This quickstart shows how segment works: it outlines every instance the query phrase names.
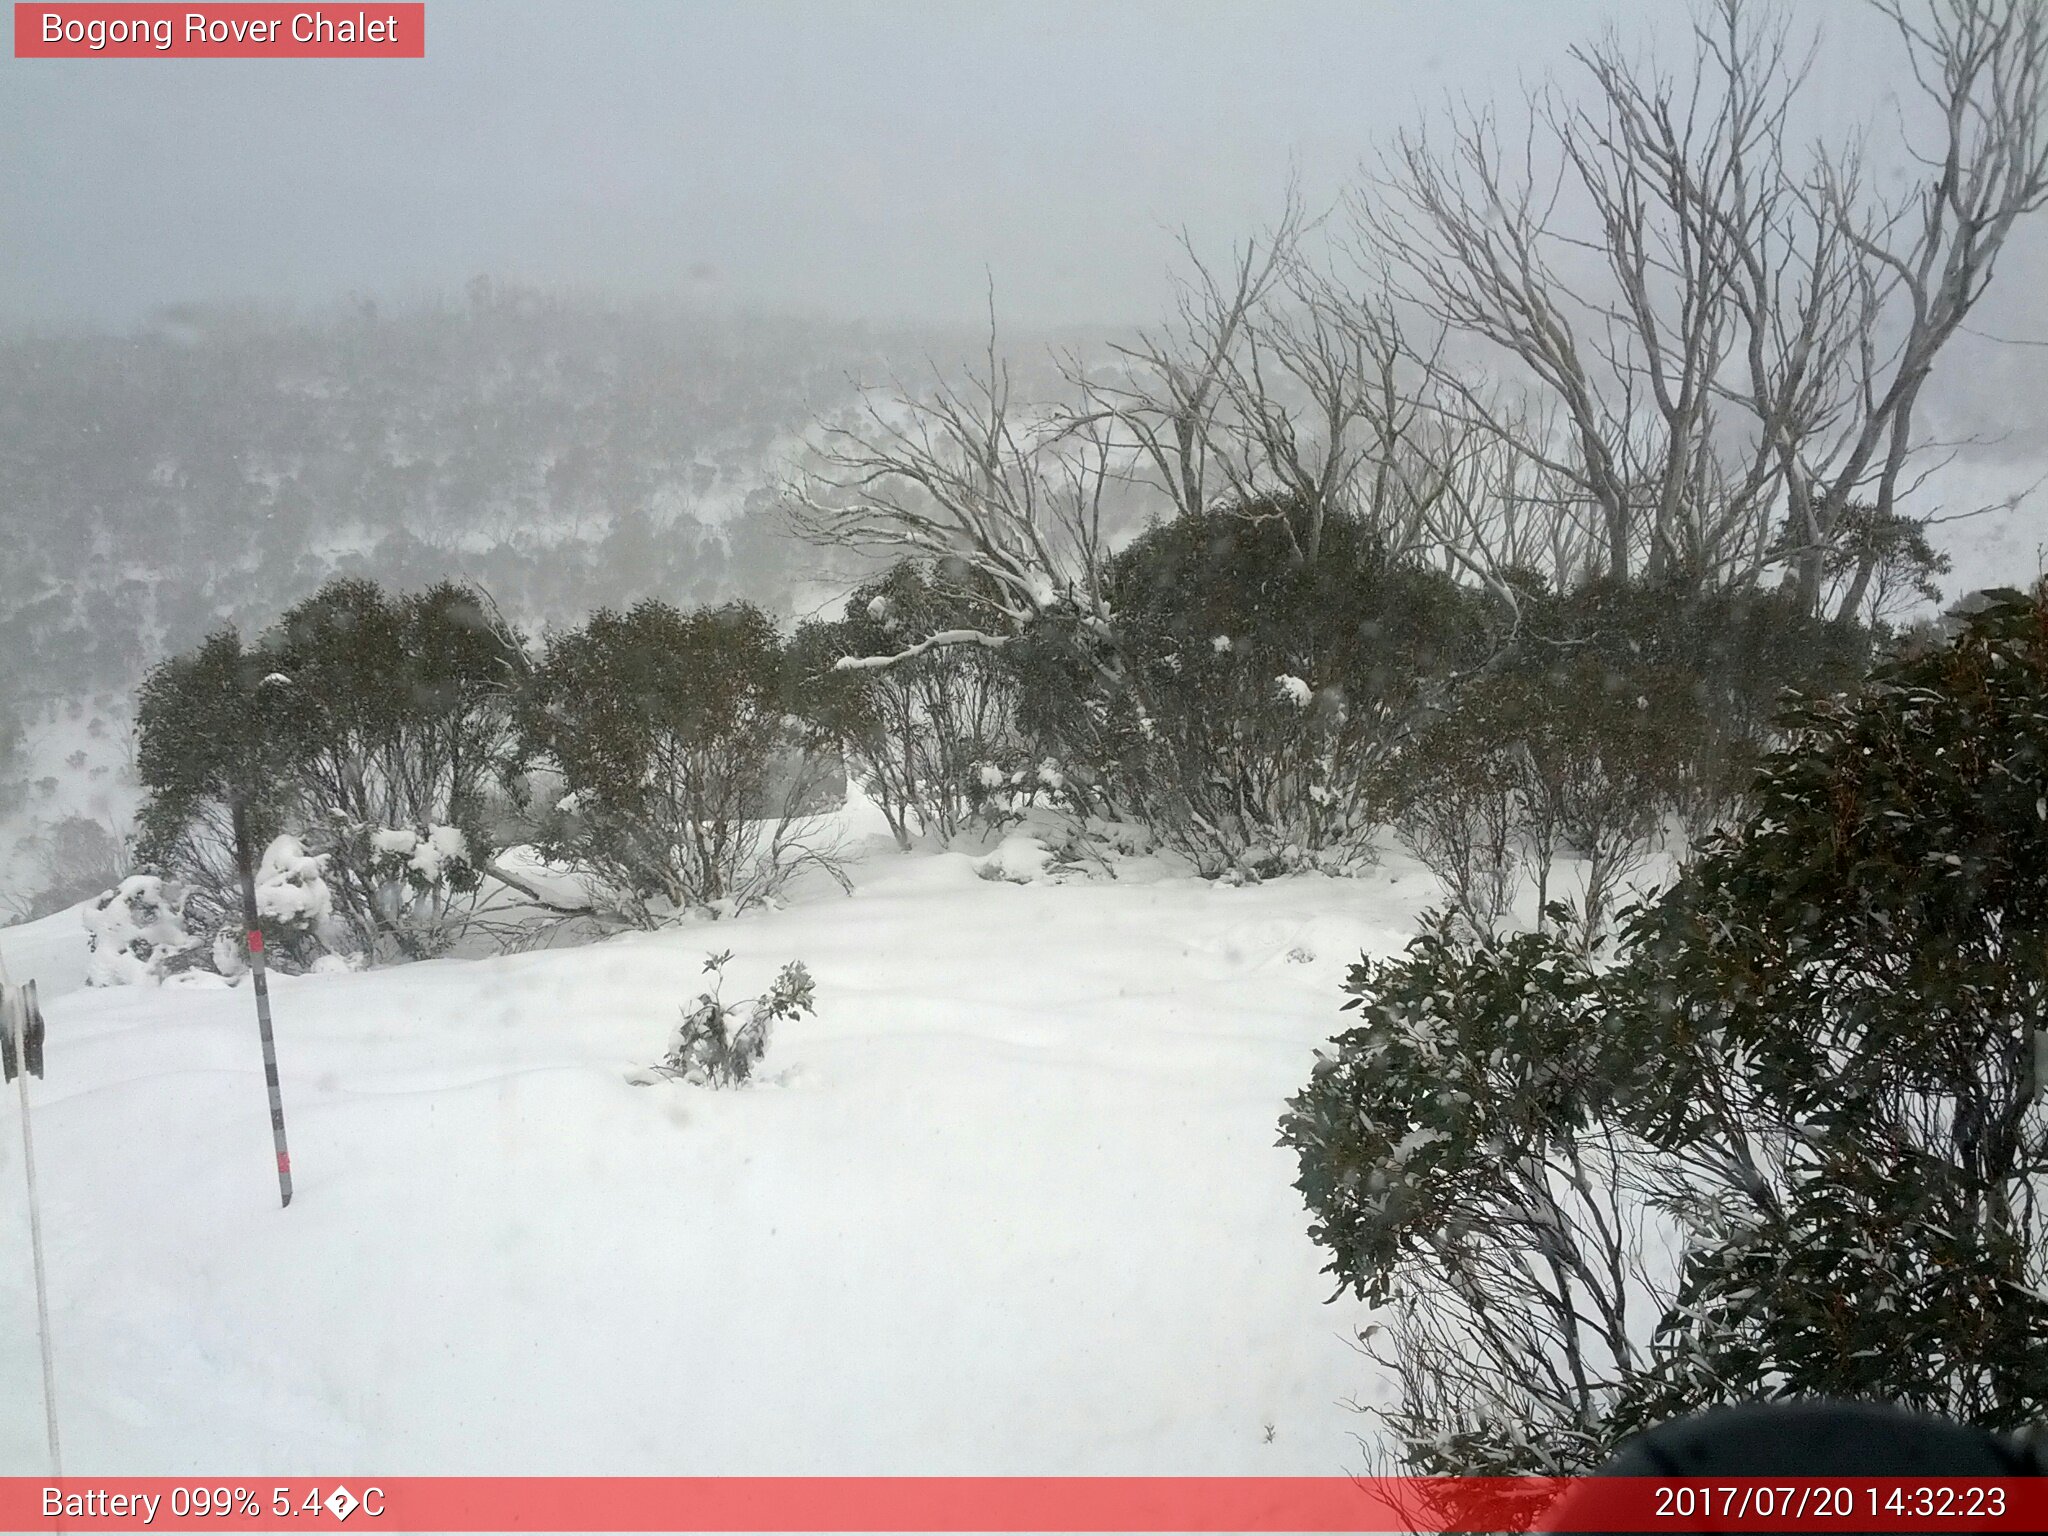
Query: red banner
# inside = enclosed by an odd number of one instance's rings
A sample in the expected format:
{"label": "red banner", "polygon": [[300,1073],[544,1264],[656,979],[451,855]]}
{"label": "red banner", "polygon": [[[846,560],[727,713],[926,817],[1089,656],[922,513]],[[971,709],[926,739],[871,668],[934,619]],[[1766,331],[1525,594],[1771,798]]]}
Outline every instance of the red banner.
{"label": "red banner", "polygon": [[2040,1531],[2048,1528],[2048,1479],[1725,1478],[1721,1479],[1131,1478],[349,1478],[335,1479],[0,1479],[0,1530],[416,1531],[945,1532],[1442,1532],[1517,1529],[1545,1510],[1577,1532]]}
{"label": "red banner", "polygon": [[360,2],[353,4],[204,3],[187,5],[99,3],[14,4],[14,50],[16,58],[294,58],[327,57],[424,58],[425,4]]}

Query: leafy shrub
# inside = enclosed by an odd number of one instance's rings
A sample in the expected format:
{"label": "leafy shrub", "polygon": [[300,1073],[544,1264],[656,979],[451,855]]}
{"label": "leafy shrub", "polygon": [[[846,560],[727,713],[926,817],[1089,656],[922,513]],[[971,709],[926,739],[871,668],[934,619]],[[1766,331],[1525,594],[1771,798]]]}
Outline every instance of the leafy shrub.
{"label": "leafy shrub", "polygon": [[1746,809],[1744,795],[1762,757],[1777,741],[1781,697],[1787,690],[1826,696],[1853,689],[1872,660],[1873,633],[1852,622],[1822,620],[1803,611],[1791,592],[1729,586],[1685,586],[1597,581],[1564,594],[1541,596],[1530,605],[1523,672],[1551,672],[1561,664],[1617,680],[1614,697],[1645,696],[1677,725],[1661,748],[1665,798],[1696,841],[1714,826],[1738,821]]}
{"label": "leafy shrub", "polygon": [[1528,714],[1519,698],[1497,687],[1479,686],[1464,695],[1446,716],[1423,730],[1401,761],[1401,809],[1397,824],[1403,843],[1437,876],[1456,916],[1476,933],[1492,933],[1513,902],[1522,862],[1524,834],[1534,832],[1543,874],[1557,837],[1555,825],[1531,820],[1537,803],[1529,794]]}
{"label": "leafy shrub", "polygon": [[1345,986],[1360,1023],[1338,1037],[1282,1123],[1282,1140],[1300,1156],[1299,1187],[1315,1217],[1310,1234],[1333,1254],[1328,1268],[1342,1285],[1386,1310],[1364,1342],[1391,1371],[1399,1397],[1377,1411],[1393,1451],[1415,1471],[1435,1475],[1561,1474],[1585,1470],[1605,1459],[1611,1406],[1653,1323],[1632,1285],[1642,1224],[1627,1199],[1630,1147],[1611,1112],[1644,1071],[1628,1040],[1603,1027],[1599,981],[1561,909],[1553,928],[1487,943],[1461,924],[1431,927],[1396,961],[1355,965]]}
{"label": "leafy shrub", "polygon": [[2005,1430],[2048,1410],[2048,1237],[2038,1196],[2048,1157],[2048,1044],[2039,1004],[2048,986],[2048,583],[2030,598],[1999,594],[1944,648],[1881,667],[1854,697],[1808,702],[1783,716],[1742,826],[1714,835],[1669,892],[1622,917],[1612,959],[1558,907],[1550,930],[1498,941],[1439,926],[1398,960],[1355,968],[1348,986],[1361,1023],[1339,1038],[1281,1124],[1331,1268],[1344,1286],[1388,1308],[1384,1351],[1400,1393],[1385,1415],[1396,1454],[1427,1472],[1570,1472],[1596,1465],[1633,1428],[1719,1402],[1810,1393],[1878,1399]]}
{"label": "leafy shrub", "polygon": [[[288,829],[324,860],[336,918],[371,958],[415,958],[443,952],[462,931],[457,899],[474,893],[492,853],[488,792],[513,767],[512,697],[525,663],[518,643],[476,593],[450,584],[392,598],[368,581],[333,582],[291,610],[252,649],[228,632],[157,668],[143,684],[138,703],[138,770],[151,795],[142,813],[140,857],[187,880],[206,916],[221,921],[238,909],[230,808],[240,798],[258,847]],[[430,901],[396,880],[383,844],[390,834],[450,828],[464,846],[463,859],[443,862]]]}
{"label": "leafy shrub", "polygon": [[1657,1342],[1655,1367],[1624,1409],[1639,1420],[1734,1395],[1811,1391],[1883,1399],[1999,1429],[2016,1428],[2048,1411],[2048,1227],[2039,1202],[2048,1156],[2048,1041],[2040,1000],[2048,994],[2048,582],[2032,594],[1994,593],[1944,649],[1877,669],[1860,698],[1810,703],[1787,720],[1794,739],[1767,763],[1749,825],[1714,842],[1670,899],[1640,913],[1630,928],[1630,999],[1688,1067],[1644,1127],[1660,1139],[1718,1149],[1759,1142],[1770,1151],[1768,1181],[1750,1195],[1727,1238],[1690,1253],[1676,1301]]}
{"label": "leafy shrub", "polygon": [[626,921],[650,927],[691,909],[732,911],[773,897],[796,870],[812,864],[837,872],[818,823],[800,811],[831,756],[788,708],[782,644],[770,619],[745,603],[687,614],[650,600],[624,613],[602,609],[582,629],[555,637],[522,702],[520,721],[525,755],[556,770],[566,793],[540,820],[541,849],[583,872],[603,899]]}
{"label": "leafy shrub", "polygon": [[[450,584],[390,598],[369,582],[341,580],[286,613],[280,624],[279,664],[302,834],[324,855],[338,915],[370,955],[418,958],[444,952],[461,932],[454,901],[475,892],[491,854],[486,793],[513,763],[512,699],[526,666],[518,641],[476,592]],[[434,860],[433,878],[416,883],[391,867],[391,836],[435,836],[461,853]]]}
{"label": "leafy shrub", "polygon": [[701,994],[685,1013],[660,1069],[662,1074],[707,1087],[741,1086],[748,1082],[767,1049],[775,1022],[796,1019],[814,1011],[814,982],[800,961],[787,963],[768,989],[754,998],[727,1005],[722,999],[725,965],[732,959],[730,950],[708,957],[703,970],[714,977],[711,991]]}
{"label": "leafy shrub", "polygon": [[1670,823],[1694,842],[1741,810],[1746,786],[1775,736],[1770,711],[1786,687],[1831,694],[1852,686],[1870,637],[1853,626],[1803,618],[1775,594],[1594,584],[1561,598],[1530,582],[1519,642],[1486,674],[1461,687],[1400,758],[1398,827],[1410,848],[1437,874],[1453,907],[1484,931],[1505,911],[1520,871],[1533,875],[1538,910],[1548,908],[1557,858],[1578,858],[1584,876],[1577,906],[1589,930],[1597,931],[1620,900],[1627,879],[1666,836]]}
{"label": "leafy shrub", "polygon": [[1310,865],[1343,870],[1364,861],[1389,811],[1388,771],[1401,739],[1447,677],[1482,654],[1486,641],[1477,598],[1445,577],[1390,558],[1361,520],[1330,515],[1311,554],[1303,551],[1304,514],[1293,503],[1274,500],[1182,517],[1148,531],[1113,559],[1108,577],[1114,621],[1113,684],[1103,687],[1104,658],[1076,658],[1047,643],[1017,652],[1025,671],[1024,724],[1051,743],[1069,776],[1098,798],[1088,809],[1141,821],[1208,873],[1264,874]]}
{"label": "leafy shrub", "polygon": [[985,803],[981,765],[1012,760],[1022,751],[1015,724],[1015,685],[1009,670],[993,651],[976,645],[945,646],[885,667],[839,668],[839,660],[895,656],[946,631],[976,627],[986,622],[987,595],[970,575],[906,561],[852,593],[843,620],[802,625],[791,642],[790,667],[803,713],[835,740],[902,847],[919,834],[949,839],[962,831]]}
{"label": "leafy shrub", "polygon": [[1617,902],[1624,880],[1641,866],[1684,794],[1687,759],[1706,735],[1688,678],[1644,666],[1623,671],[1597,659],[1583,657],[1549,667],[1525,694],[1522,748],[1525,844],[1538,868],[1538,904],[1549,902],[1553,856],[1563,850],[1582,860],[1584,874],[1578,909],[1587,928],[1597,934]]}

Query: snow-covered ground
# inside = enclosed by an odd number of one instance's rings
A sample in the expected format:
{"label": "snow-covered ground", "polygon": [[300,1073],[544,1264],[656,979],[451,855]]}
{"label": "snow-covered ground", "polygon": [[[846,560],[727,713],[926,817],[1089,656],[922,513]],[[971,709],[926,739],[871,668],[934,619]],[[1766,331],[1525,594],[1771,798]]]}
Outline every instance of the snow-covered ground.
{"label": "snow-covered ground", "polygon": [[[1358,881],[1302,877],[1244,889],[1157,875],[1057,884],[980,879],[966,854],[898,854],[875,847],[850,898],[822,890],[777,911],[571,949],[280,981],[274,1003],[298,1197],[278,1210],[251,997],[245,989],[81,988],[83,931],[74,912],[0,934],[9,966],[44,978],[49,1077],[33,1086],[67,1473],[1166,1474],[1333,1474],[1365,1465],[1349,1400],[1374,1386],[1352,1339],[1363,1309],[1329,1296],[1274,1123],[1321,1041],[1342,1025],[1340,980],[1358,952],[1396,949],[1435,886],[1402,860]],[[727,948],[729,997],[757,991],[792,957],[816,976],[818,1016],[780,1030],[756,1086],[735,1092],[626,1081],[660,1054],[711,950]],[[0,1473],[39,1473],[44,1457],[16,1114],[10,1097],[0,1116],[0,1353]]]}

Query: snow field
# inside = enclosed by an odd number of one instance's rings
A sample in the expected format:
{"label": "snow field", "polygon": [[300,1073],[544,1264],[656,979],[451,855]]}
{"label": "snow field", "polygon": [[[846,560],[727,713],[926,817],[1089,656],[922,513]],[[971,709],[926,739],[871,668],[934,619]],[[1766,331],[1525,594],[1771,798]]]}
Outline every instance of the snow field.
{"label": "snow field", "polygon": [[[64,915],[0,935],[9,966],[48,973],[49,1080],[33,1085],[69,1474],[1333,1474],[1365,1465],[1348,1400],[1375,1386],[1350,1340],[1364,1309],[1330,1295],[1274,1124],[1321,1042],[1343,1025],[1338,984],[1359,950],[1396,950],[1433,884],[1399,859],[1359,881],[1307,876],[1240,889],[1177,877],[1052,885],[983,878],[969,855],[874,852],[857,869],[853,897],[813,892],[783,910],[570,949],[278,980],[274,1004],[297,1197],[278,1211],[255,1028],[247,989],[65,987]],[[756,1087],[631,1086],[701,987],[704,954],[730,947],[728,997],[757,991],[792,957],[817,977],[818,1018],[779,1027]],[[0,1129],[0,1222],[17,1235],[0,1267],[1,1472],[38,1473],[44,1460],[16,1113]]]}

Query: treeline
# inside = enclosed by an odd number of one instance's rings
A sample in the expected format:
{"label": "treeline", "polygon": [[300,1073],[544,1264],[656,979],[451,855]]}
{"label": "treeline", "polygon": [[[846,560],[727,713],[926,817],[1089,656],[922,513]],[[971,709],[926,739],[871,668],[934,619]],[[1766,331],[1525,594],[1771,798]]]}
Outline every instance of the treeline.
{"label": "treeline", "polygon": [[[1668,74],[1609,37],[1575,51],[1580,88],[1545,91],[1512,126],[1478,109],[1388,143],[1334,208],[1318,214],[1295,192],[1274,227],[1215,260],[1193,250],[1172,313],[1103,356],[1067,356],[1052,388],[1027,380],[995,346],[969,371],[887,397],[821,437],[791,494],[798,524],[821,545],[916,559],[946,571],[957,608],[924,634],[869,633],[862,668],[926,667],[942,648],[1004,653],[1065,698],[1041,718],[1078,767],[1101,764],[1107,800],[1214,866],[1260,867],[1335,857],[1385,815],[1387,750],[1431,731],[1465,798],[1425,815],[1412,837],[1483,922],[1514,858],[1542,869],[1559,835],[1591,850],[1609,887],[1641,835],[1617,816],[1719,815],[1776,681],[1770,659],[1809,647],[1821,673],[1839,651],[1825,630],[1876,632],[1934,601],[1946,565],[1915,497],[1929,470],[1922,396],[2020,219],[2048,201],[2048,137],[2040,98],[2043,25],[2033,8],[1994,0],[1940,6],[1941,26],[1898,25],[1899,72],[1924,87],[1919,121],[1882,143],[1790,138],[1801,84],[1785,16],[1723,0],[1689,33],[1694,57]],[[1235,549],[1256,550],[1267,574],[1200,614],[1174,589]],[[1268,719],[1217,741],[1182,701],[1260,689]],[[1171,569],[1156,592],[1132,568],[1119,523],[1133,509],[1157,522],[1156,554]],[[1263,679],[1228,659],[1246,619],[1275,644]],[[1876,192],[1864,164],[1896,165],[1912,219]],[[1362,628],[1414,610],[1418,627],[1373,641]],[[1608,745],[1595,753],[1568,738],[1593,717]],[[1269,589],[1290,595],[1253,615],[1239,611]],[[1628,700],[1650,728],[1623,728]]]}
{"label": "treeline", "polygon": [[[934,643],[986,622],[997,596],[969,570],[905,560],[855,591],[842,619],[804,622],[788,635],[747,603],[681,609],[654,599],[529,636],[478,590],[448,583],[397,596],[365,580],[334,581],[250,640],[227,630],[154,670],[140,691],[138,771],[149,792],[137,848],[139,866],[188,890],[204,928],[229,925],[236,901],[232,809],[240,801],[254,849],[285,833],[326,864],[335,932],[277,936],[283,954],[318,943],[382,961],[441,953],[470,928],[485,878],[556,913],[649,927],[693,910],[731,911],[773,897],[796,869],[838,865],[816,814],[843,775],[873,797],[902,845],[997,826],[1035,804],[1056,810],[1074,857],[1168,850],[1200,873],[1243,881],[1309,868],[1352,873],[1396,834],[1428,860],[1473,928],[1491,932],[1525,862],[1544,883],[1559,856],[1584,862],[1580,909],[1597,926],[1631,863],[1675,826],[1698,834],[1738,813],[1782,688],[1825,694],[1852,684],[1880,637],[1849,622],[1814,619],[1783,595],[1591,585],[1560,593],[1527,576],[1522,628],[1504,640],[1486,593],[1385,549],[1358,518],[1329,516],[1313,558],[1302,558],[1290,531],[1300,509],[1270,503],[1182,519],[1144,533],[1111,560],[1108,597],[1120,619],[1113,657],[1049,623],[1001,647]],[[530,846],[576,880],[562,890],[499,859],[508,846]]]}
{"label": "treeline", "polygon": [[827,685],[825,722],[906,843],[917,833],[953,834],[993,796],[1027,790],[1070,810],[1079,836],[1170,848],[1207,875],[1249,880],[1306,868],[1344,874],[1371,862],[1387,834],[1399,835],[1442,879],[1453,904],[1474,927],[1491,932],[1527,874],[1545,906],[1558,859],[1582,861],[1581,908],[1596,924],[1642,856],[1669,836],[1688,841],[1740,814],[1784,689],[1825,696],[1850,688],[1891,631],[1809,613],[1786,591],[1592,579],[1561,591],[1536,572],[1511,573],[1518,598],[1509,616],[1488,592],[1416,554],[1396,555],[1362,515],[1325,511],[1309,553],[1303,503],[1269,498],[1159,524],[1103,562],[1100,601],[1112,624],[1080,631],[1055,610],[996,638],[1007,619],[1002,591],[966,563],[904,563],[855,592],[843,621],[801,629],[793,642]]}
{"label": "treeline", "polygon": [[[836,866],[815,822],[838,757],[803,709],[804,689],[772,620],[743,602],[685,612],[653,599],[534,640],[476,590],[447,583],[401,596],[359,579],[332,582],[253,638],[226,629],[153,670],[138,694],[138,772],[150,795],[140,817],[134,864],[175,891],[165,897],[194,935],[190,954],[150,956],[155,968],[215,964],[208,943],[240,922],[239,854],[286,848],[316,865],[322,887],[312,922],[297,897],[263,913],[267,940],[282,964],[308,964],[325,953],[376,963],[439,955],[492,922],[485,882],[517,898],[502,941],[551,916],[648,926],[694,911],[730,912],[773,897],[798,869]],[[500,856],[512,845],[535,847],[554,868],[506,867]]]}

